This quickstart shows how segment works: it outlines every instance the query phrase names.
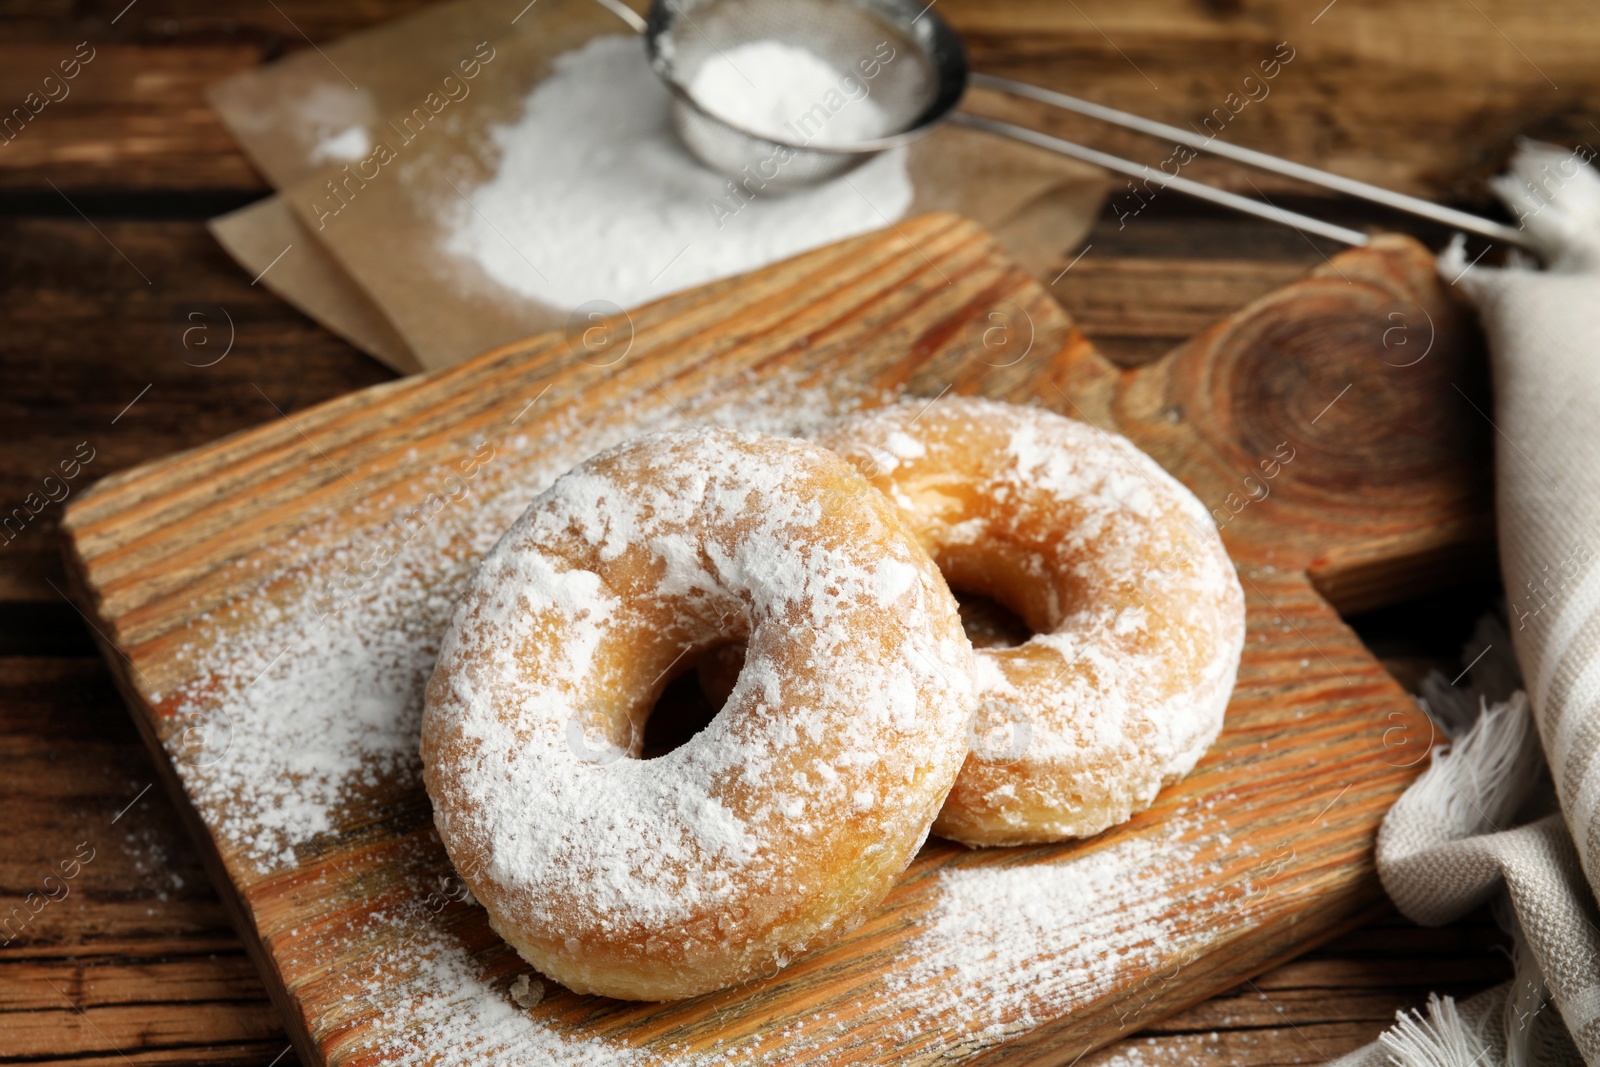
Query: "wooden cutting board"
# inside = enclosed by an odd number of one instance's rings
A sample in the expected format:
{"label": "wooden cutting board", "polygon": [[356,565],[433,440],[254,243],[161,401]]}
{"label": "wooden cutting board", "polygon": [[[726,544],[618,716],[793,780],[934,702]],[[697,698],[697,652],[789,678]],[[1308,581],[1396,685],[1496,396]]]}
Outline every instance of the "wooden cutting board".
{"label": "wooden cutting board", "polygon": [[[569,1063],[1070,1063],[1087,1051],[1252,975],[1367,916],[1382,900],[1370,857],[1381,814],[1424,763],[1433,734],[1426,719],[1338,616],[1423,591],[1482,561],[1490,536],[1484,375],[1474,335],[1416,243],[1386,237],[1255,303],[1150,367],[1120,372],[1095,352],[1048,294],[966,219],[932,214],[634,311],[630,317],[530,339],[440,374],[388,383],[104,480],[72,504],[64,521],[74,590],[307,1063],[432,1062],[459,1059]],[[784,429],[903,390],[930,397],[950,390],[1034,403],[1126,433],[1187,483],[1218,520],[1248,596],[1249,636],[1225,732],[1194,774],[1130,823],[1082,844],[974,851],[932,839],[878,912],[841,942],[742,987],[681,1004],[630,1004],[571,994],[552,985],[531,1009],[513,999],[513,980],[527,972],[449,875],[408,736],[354,774],[348,758],[414,712],[335,703],[345,662],[326,650],[361,625],[375,646],[420,625],[429,641],[475,555],[546,479],[601,444],[645,428],[722,421]],[[356,724],[319,744],[316,722]],[[301,695],[294,708],[265,694]]]}

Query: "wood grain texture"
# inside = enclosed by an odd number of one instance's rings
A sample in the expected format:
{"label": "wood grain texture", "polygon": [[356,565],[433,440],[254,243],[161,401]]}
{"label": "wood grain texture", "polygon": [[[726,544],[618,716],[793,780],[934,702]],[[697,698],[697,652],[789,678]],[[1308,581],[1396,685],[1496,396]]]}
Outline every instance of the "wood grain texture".
{"label": "wood grain texture", "polygon": [[[0,389],[0,416],[8,430],[7,447],[0,449],[0,516],[8,517],[84,442],[95,456],[68,488],[74,494],[104,474],[207,441],[275,416],[274,404],[287,412],[394,376],[250,281],[196,220],[98,220],[99,233],[74,215],[70,219],[0,217],[0,291],[6,294],[4,389]],[[54,533],[63,509],[56,502],[0,531],[0,601],[58,602],[64,579]]]}
{"label": "wood grain texture", "polygon": [[[1378,817],[1414,772],[1430,737],[1426,721],[1315,590],[1309,571],[1335,587],[1352,560],[1379,573],[1390,560],[1391,593],[1432,580],[1418,560],[1455,559],[1481,536],[1486,487],[1448,451],[1484,435],[1461,411],[1403,426],[1438,400],[1438,375],[1466,377],[1473,351],[1423,249],[1387,239],[1253,305],[1158,365],[1121,374],[1094,352],[1037,285],[1004,263],[981,231],[949,216],[930,216],[731,282],[672,298],[635,313],[635,352],[605,375],[576,360],[564,338],[539,338],[436,376],[381,385],[183,456],[110,477],[70,506],[67,522],[79,595],[113,646],[107,656],[171,787],[179,784],[167,749],[177,725],[152,697],[185,681],[177,647],[200,634],[194,613],[248,596],[277,596],[272,578],[304,559],[310,514],[347,517],[317,524],[317,542],[330,547],[376,519],[351,507],[381,497],[387,509],[409,506],[416,475],[465,436],[500,431],[547,384],[604,417],[621,400],[653,390],[691,419],[713,389],[751,367],[864,390],[903,386],[929,396],[945,388],[1036,402],[1127,432],[1229,518],[1222,531],[1240,566],[1250,605],[1250,640],[1225,735],[1194,775],[1132,824],[1081,847],[974,852],[931,842],[878,914],[841,944],[803,959],[770,981],[680,1005],[628,1005],[560,993],[535,1010],[542,1019],[646,1048],[742,1048],[777,1057],[787,1052],[774,1024],[834,1010],[852,1021],[836,1035],[815,1023],[811,1058],[927,1062],[952,1053],[941,1034],[906,1040],[906,1004],[873,999],[881,969],[927,913],[942,870],[1063,860],[1140,835],[1170,833],[1176,811],[1206,811],[1197,839],[1224,827],[1235,843],[1208,856],[1213,872],[1196,876],[1223,906],[1187,918],[1180,972],[1150,984],[1151,970],[1119,974],[1114,988],[1028,1028],[1012,1018],[1008,1042],[967,1034],[959,1049],[971,1062],[1061,1062],[1239,981],[1355,922],[1379,903],[1369,852]],[[358,791],[348,822],[288,868],[262,873],[194,810],[225,886],[307,1062],[359,1063],[364,1007],[351,1008],[349,974],[383,945],[324,937],[319,922],[404,898],[446,867],[429,829],[426,799],[415,785]],[[445,908],[440,927],[474,948],[485,976],[505,981],[520,965],[486,928],[478,910]],[[1438,341],[1408,377],[1382,365],[1392,310],[1431,319]],[[1023,310],[1035,345],[1009,366],[983,356],[982,331],[996,306]],[[1239,488],[1285,440],[1295,453],[1271,478],[1273,492],[1233,513]]]}

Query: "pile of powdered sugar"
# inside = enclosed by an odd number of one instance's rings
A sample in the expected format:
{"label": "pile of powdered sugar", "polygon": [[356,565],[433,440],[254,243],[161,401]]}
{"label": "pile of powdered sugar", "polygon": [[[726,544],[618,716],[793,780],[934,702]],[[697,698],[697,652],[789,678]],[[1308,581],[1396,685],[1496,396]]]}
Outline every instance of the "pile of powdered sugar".
{"label": "pile of powdered sugar", "polygon": [[[841,239],[882,227],[906,214],[913,197],[904,148],[888,151],[841,179],[784,196],[763,188],[759,177],[739,184],[705,168],[684,150],[669,125],[669,93],[649,67],[639,39],[608,34],[554,59],[551,75],[529,94],[522,119],[493,131],[500,158],[493,179],[448,201],[444,247],[511,292],[563,310],[597,300],[627,307],[698,284],[750,270]],[[835,117],[837,125],[862,121],[866,99],[852,103]]]}

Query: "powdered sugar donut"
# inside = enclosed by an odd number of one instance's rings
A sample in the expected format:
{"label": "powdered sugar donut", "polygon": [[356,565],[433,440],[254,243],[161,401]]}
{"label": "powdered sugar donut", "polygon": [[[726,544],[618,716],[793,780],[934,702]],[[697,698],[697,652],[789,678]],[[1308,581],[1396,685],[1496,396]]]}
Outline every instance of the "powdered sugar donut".
{"label": "powdered sugar donut", "polygon": [[[723,430],[645,437],[589,459],[542,494],[485,557],[452,623],[426,694],[422,741],[425,780],[445,849],[500,934],[536,968],[574,990],[632,999],[676,999],[734,984],[850,928],[881,898],[918,849],[961,766],[974,702],[971,651],[943,577],[888,503],[838,457],[810,443]],[[745,663],[726,705],[698,735],[658,759],[637,759],[644,721],[672,673],[704,647],[745,640]]]}
{"label": "powdered sugar donut", "polygon": [[845,456],[891,499],[955,588],[990,595],[1023,618],[1035,635],[1017,647],[978,650],[979,704],[971,752],[933,831],[975,846],[1041,842],[1094,834],[1149,806],[1160,789],[1187,774],[1220,731],[1245,636],[1244,602],[1236,572],[1206,511],[1189,491],[1123,437],[1042,410],[975,399],[914,400],[852,417],[823,430],[817,440]]}

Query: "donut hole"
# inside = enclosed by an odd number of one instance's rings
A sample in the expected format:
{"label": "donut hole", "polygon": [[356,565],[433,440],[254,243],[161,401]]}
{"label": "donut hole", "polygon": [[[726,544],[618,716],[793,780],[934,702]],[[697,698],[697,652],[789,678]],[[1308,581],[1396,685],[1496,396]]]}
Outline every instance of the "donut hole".
{"label": "donut hole", "polygon": [[662,756],[680,747],[709,725],[725,703],[743,665],[745,650],[744,641],[721,643],[682,657],[645,720],[639,758],[647,760]]}
{"label": "donut hole", "polygon": [[1058,575],[1041,564],[1042,554],[1000,542],[940,546],[934,556],[960,606],[961,619],[969,639],[977,648],[999,648],[1019,646],[1036,634],[1054,632],[1076,598],[1070,586],[1063,587]]}
{"label": "donut hole", "polygon": [[961,622],[967,637],[974,647],[979,649],[1008,648],[1019,646],[1033,636],[1034,632],[1021,617],[991,596],[960,589],[952,589],[958,605]]}

